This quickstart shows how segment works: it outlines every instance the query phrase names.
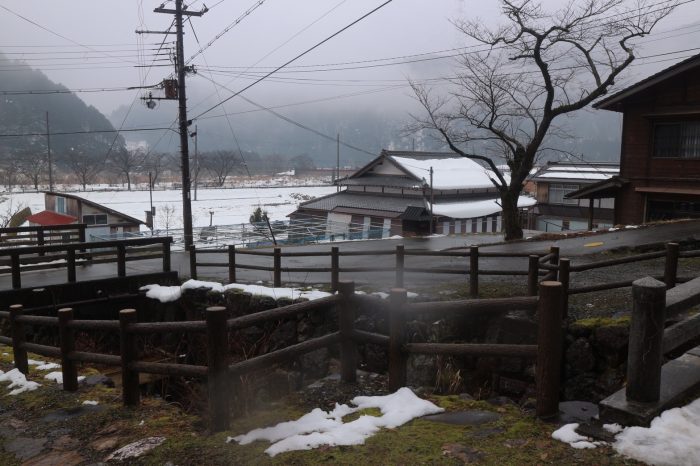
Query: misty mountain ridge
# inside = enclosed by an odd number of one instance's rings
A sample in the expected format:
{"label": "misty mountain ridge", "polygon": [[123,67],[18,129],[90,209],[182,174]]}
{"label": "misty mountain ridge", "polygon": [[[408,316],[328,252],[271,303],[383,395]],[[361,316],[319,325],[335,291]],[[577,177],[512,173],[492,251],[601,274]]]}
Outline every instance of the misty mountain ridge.
{"label": "misty mountain ridge", "polygon": [[[336,134],[340,134],[341,141],[375,155],[383,149],[434,151],[450,151],[444,142],[427,133],[406,134],[406,128],[412,121],[408,111],[378,100],[376,105],[353,105],[352,100],[340,100],[335,102],[276,109],[277,113],[328,136],[328,139],[280,118],[266,111],[250,106],[235,110],[227,109],[228,119],[218,109],[195,121],[198,137],[198,148],[200,152],[219,150],[240,150],[264,155],[277,154],[289,158],[307,154],[318,166],[333,167],[336,162]],[[549,146],[574,154],[566,157],[552,151],[542,154],[541,160],[580,160],[617,162],[619,158],[620,130],[620,116],[612,112],[593,110],[583,110],[573,115],[557,120],[557,124],[564,127],[568,137],[563,139],[553,138]],[[129,113],[125,127],[167,127],[175,120],[177,112],[176,102],[160,101],[156,110],[149,110],[143,105],[135,105]],[[159,131],[125,134],[126,139],[134,144],[144,143],[160,152],[173,152],[179,150],[179,140],[175,132],[163,133]],[[192,116],[216,103],[215,98],[204,99],[205,91],[198,86],[188,84],[188,113]],[[341,145],[340,150],[341,165],[362,166],[373,156]],[[121,125],[130,104],[125,104],[108,115],[113,125]]]}
{"label": "misty mountain ridge", "polygon": [[[65,92],[53,94],[7,94],[0,97],[0,134],[18,134],[37,133],[42,135],[0,138],[0,157],[19,156],[26,153],[46,152],[47,138],[43,135],[46,131],[46,112],[49,116],[50,133],[94,131],[110,131],[115,129],[108,119],[94,107],[86,104],[74,93]],[[51,151],[58,157],[70,151],[80,151],[92,156],[104,158],[113,142],[114,146],[111,150],[119,150],[124,147],[124,140],[121,136],[114,141],[115,133],[102,133],[62,135],[51,135]],[[0,52],[0,61],[9,69],[4,71],[2,87],[3,91],[42,91],[46,90],[67,91],[66,87],[52,81],[41,71],[30,67],[21,61],[8,59]]]}

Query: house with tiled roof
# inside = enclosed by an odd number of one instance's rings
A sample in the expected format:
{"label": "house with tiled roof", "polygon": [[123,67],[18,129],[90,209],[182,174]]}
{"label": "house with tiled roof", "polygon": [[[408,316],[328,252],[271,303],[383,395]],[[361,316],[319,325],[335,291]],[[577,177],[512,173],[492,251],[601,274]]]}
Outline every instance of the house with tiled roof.
{"label": "house with tiled roof", "polygon": [[[339,192],[302,203],[290,216],[291,221],[324,224],[328,235],[338,238],[376,238],[397,235],[417,235],[433,233],[454,234],[477,232],[498,232],[501,228],[501,210],[498,192],[494,184],[495,175],[476,162],[453,153],[402,151],[383,150],[379,156],[346,178],[338,180]],[[518,205],[524,209],[534,204],[534,199],[523,195]]]}
{"label": "house with tiled roof", "polygon": [[614,224],[637,224],[652,221],[679,218],[700,218],[700,53],[675,64],[595,103],[593,108],[623,113],[620,158],[620,175],[607,180],[602,180],[584,189],[568,194],[571,199],[597,199],[603,197],[615,197]]}
{"label": "house with tiled roof", "polygon": [[528,180],[535,185],[536,206],[531,211],[530,229],[551,232],[574,230],[581,230],[610,227],[613,223],[614,198],[610,197],[594,199],[570,199],[567,195],[589,186],[595,183],[608,180],[619,174],[619,166],[614,163],[592,162],[550,162],[536,170]]}
{"label": "house with tiled roof", "polygon": [[28,218],[30,225],[62,225],[74,223],[86,223],[86,237],[88,241],[114,236],[119,236],[125,233],[138,232],[141,225],[145,225],[145,222],[105,206],[73,194],[44,191],[45,201],[45,210]]}

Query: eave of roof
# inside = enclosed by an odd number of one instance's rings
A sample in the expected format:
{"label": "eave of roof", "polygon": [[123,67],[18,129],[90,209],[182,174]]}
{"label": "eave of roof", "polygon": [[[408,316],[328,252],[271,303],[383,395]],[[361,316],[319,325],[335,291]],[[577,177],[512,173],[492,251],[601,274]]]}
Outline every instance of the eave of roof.
{"label": "eave of roof", "polygon": [[615,176],[609,179],[600,181],[583,187],[578,190],[568,193],[564,197],[568,199],[597,199],[614,197],[616,191],[620,189],[624,185],[628,183],[628,181],[618,176]]}
{"label": "eave of roof", "polygon": [[622,111],[622,101],[642,91],[663,81],[700,65],[700,54],[697,54],[656,73],[610,96],[602,99],[593,104],[593,108],[615,111]]}
{"label": "eave of roof", "polygon": [[131,223],[142,225],[147,224],[143,221],[135,218],[121,212],[115,210],[103,205],[78,196],[72,194],[55,192],[49,191],[44,191],[45,194],[69,198],[77,200],[95,208],[100,209],[115,216],[119,217],[126,220]]}

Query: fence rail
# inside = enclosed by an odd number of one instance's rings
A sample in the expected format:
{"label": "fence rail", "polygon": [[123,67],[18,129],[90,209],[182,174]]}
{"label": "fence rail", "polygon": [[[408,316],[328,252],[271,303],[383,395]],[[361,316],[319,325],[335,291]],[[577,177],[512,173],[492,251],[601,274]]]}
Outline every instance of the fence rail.
{"label": "fence rail", "polygon": [[[28,352],[61,359],[64,391],[78,390],[77,363],[84,362],[121,367],[122,401],[127,407],[140,403],[139,373],[145,373],[208,379],[209,429],[216,431],[227,429],[230,421],[230,377],[266,368],[273,364],[287,362],[311,351],[340,344],[342,381],[349,382],[356,380],[358,344],[381,345],[389,350],[389,386],[395,389],[406,384],[406,360],[410,353],[474,356],[498,356],[537,359],[537,415],[543,417],[554,415],[558,410],[558,399],[562,345],[561,324],[561,283],[543,282],[540,288],[540,296],[503,299],[407,304],[405,289],[392,289],[389,312],[390,335],[362,331],[354,328],[357,304],[369,302],[366,296],[355,295],[354,282],[341,281],[339,285],[339,294],[229,319],[225,307],[210,307],[206,311],[204,320],[193,321],[138,323],[135,309],[121,309],[118,320],[75,320],[73,309],[65,307],[58,310],[55,316],[38,316],[26,314],[22,304],[11,305],[8,312],[0,311],[0,320],[9,320],[10,336],[0,336],[0,343],[12,346],[15,365],[24,375],[29,373]],[[507,312],[513,309],[537,309],[540,330],[536,344],[514,345],[508,344],[410,343],[406,338],[407,331],[406,320],[410,314],[414,319],[422,312]],[[228,347],[229,332],[314,311],[326,312],[337,309],[338,327],[337,331],[242,361],[231,362]],[[154,362],[139,359],[137,336],[175,332],[206,334],[207,365]],[[76,331],[106,331],[118,333],[120,341],[119,355],[77,351],[75,335]],[[31,326],[58,328],[59,346],[48,346],[27,341],[27,328]]]}
{"label": "fence rail", "polygon": [[48,244],[59,243],[86,242],[86,236],[85,235],[87,224],[71,224],[69,225],[56,225],[38,226],[12,227],[0,228],[0,244],[4,247],[41,246]]}
{"label": "fence rail", "polygon": [[20,248],[0,248],[0,274],[9,272],[12,276],[12,289],[18,289],[22,287],[22,272],[66,267],[67,283],[75,283],[77,279],[76,274],[78,266],[117,262],[117,277],[126,277],[126,262],[162,258],[162,272],[169,272],[171,268],[171,237],[154,237],[99,242],[83,242],[24,247]]}

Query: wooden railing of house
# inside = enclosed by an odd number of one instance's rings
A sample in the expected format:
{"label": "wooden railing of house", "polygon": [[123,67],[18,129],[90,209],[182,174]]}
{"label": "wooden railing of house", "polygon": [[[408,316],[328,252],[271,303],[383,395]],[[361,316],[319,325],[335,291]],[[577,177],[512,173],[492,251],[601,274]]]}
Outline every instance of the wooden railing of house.
{"label": "wooden railing of house", "polygon": [[[192,247],[189,253],[191,278],[197,279],[199,268],[206,267],[228,268],[228,280],[232,283],[236,281],[236,270],[241,269],[268,271],[273,273],[273,286],[278,287],[282,285],[282,273],[329,273],[331,289],[337,291],[341,273],[362,272],[395,272],[395,286],[399,288],[404,287],[404,273],[446,274],[469,275],[470,294],[473,299],[479,296],[479,275],[528,276],[528,283],[537,283],[537,275],[544,275],[548,272],[530,268],[526,271],[520,270],[508,270],[480,269],[479,258],[530,258],[530,253],[485,252],[479,250],[478,246],[473,246],[467,251],[428,251],[406,250],[403,245],[397,245],[395,249],[359,251],[340,251],[338,247],[331,247],[329,251],[307,252],[283,252],[281,248],[275,248],[271,251],[244,249],[229,245],[227,249],[199,249]],[[465,263],[468,267],[458,268],[428,268],[408,267],[404,264],[407,256],[456,257],[469,258]],[[395,256],[395,265],[382,267],[341,267],[341,257],[356,256],[391,256]],[[282,267],[282,259],[293,257],[330,257],[330,266],[326,267],[315,266],[307,267]],[[272,257],[272,266],[240,263],[238,255]],[[227,262],[206,262],[198,260],[200,255],[221,255],[226,254]],[[537,295],[536,287],[531,289],[530,295]],[[543,257],[549,259],[549,255]]]}
{"label": "wooden railing of house", "polygon": [[[11,306],[8,312],[0,312],[0,319],[9,319],[11,336],[0,336],[0,344],[12,346],[15,366],[26,375],[29,371],[28,352],[61,359],[64,391],[78,390],[77,363],[83,362],[121,367],[123,403],[129,407],[140,402],[139,373],[160,374],[208,379],[209,429],[216,431],[228,429],[230,420],[231,376],[237,376],[292,360],[311,351],[339,344],[341,359],[341,379],[347,382],[355,381],[357,366],[357,345],[367,343],[387,347],[389,352],[389,386],[394,389],[406,384],[406,360],[410,353],[513,357],[536,359],[537,416],[552,417],[558,410],[561,359],[562,355],[561,298],[562,287],[560,283],[547,281],[541,284],[539,297],[518,297],[514,298],[406,304],[406,289],[392,289],[390,305],[390,335],[384,335],[354,329],[356,307],[377,299],[354,293],[354,283],[340,281],[338,294],[312,301],[304,302],[229,319],[225,307],[209,307],[203,321],[138,323],[135,309],[120,310],[119,320],[77,320],[70,308],[59,309],[55,317],[26,315],[21,304]],[[536,344],[512,345],[445,343],[410,343],[406,341],[407,318],[427,313],[476,314],[503,313],[515,309],[537,311],[539,326]],[[228,344],[229,332],[271,321],[276,321],[312,311],[326,312],[337,308],[338,331],[242,361],[230,363]],[[174,332],[206,333],[207,365],[160,363],[139,360],[137,336]],[[99,331],[118,332],[120,336],[120,351],[119,355],[76,351],[75,331]],[[58,327],[59,347],[27,342],[28,325]]]}
{"label": "wooden railing of house", "polygon": [[19,227],[12,227],[0,228],[0,246],[5,247],[38,246],[53,244],[81,242],[85,242],[86,238],[86,224],[71,224],[69,225],[35,226]]}
{"label": "wooden railing of house", "polygon": [[57,268],[66,268],[68,284],[76,282],[76,270],[78,265],[86,265],[117,262],[117,277],[126,277],[126,263],[132,261],[162,258],[162,270],[167,273],[171,268],[171,249],[172,237],[153,237],[97,242],[86,242],[12,248],[0,248],[0,267],[4,266],[7,269],[0,269],[0,273],[12,273],[12,289],[18,289],[22,287],[21,275],[23,271],[41,270]]}

